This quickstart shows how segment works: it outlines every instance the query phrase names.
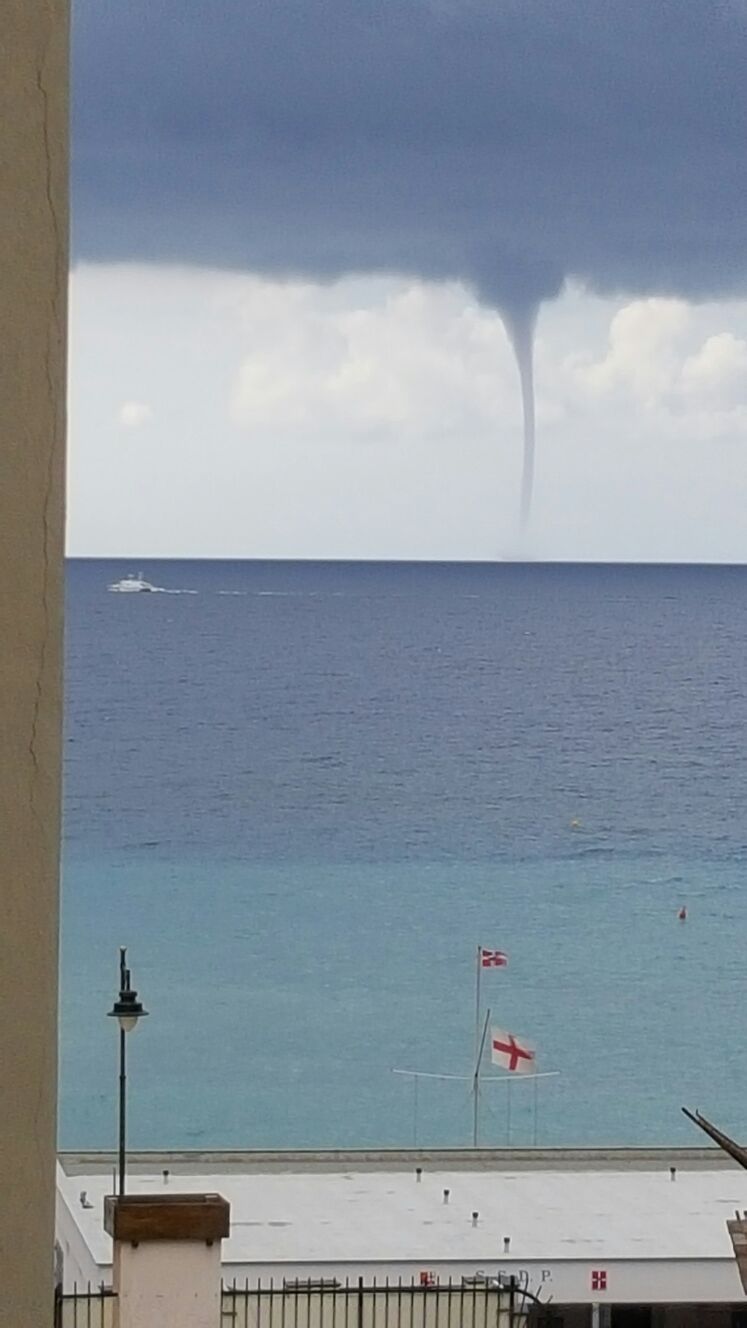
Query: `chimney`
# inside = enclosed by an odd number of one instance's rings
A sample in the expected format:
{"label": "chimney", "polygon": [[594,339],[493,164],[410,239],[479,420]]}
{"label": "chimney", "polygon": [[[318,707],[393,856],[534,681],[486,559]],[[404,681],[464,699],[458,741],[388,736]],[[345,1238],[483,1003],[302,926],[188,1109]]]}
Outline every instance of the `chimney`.
{"label": "chimney", "polygon": [[221,1242],[230,1232],[230,1211],[228,1203],[216,1193],[170,1194],[159,1193],[105,1198],[104,1228],[113,1238],[112,1284],[117,1298],[118,1328],[151,1328],[155,1325],[178,1324],[185,1328],[213,1328],[220,1320],[221,1288]]}

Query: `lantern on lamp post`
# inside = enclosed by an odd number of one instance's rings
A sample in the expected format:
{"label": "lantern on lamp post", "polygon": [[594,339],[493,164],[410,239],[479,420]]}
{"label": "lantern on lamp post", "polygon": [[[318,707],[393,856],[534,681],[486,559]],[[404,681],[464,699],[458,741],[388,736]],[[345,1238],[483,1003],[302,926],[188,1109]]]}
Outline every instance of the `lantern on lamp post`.
{"label": "lantern on lamp post", "polygon": [[147,1016],[147,1012],[143,1007],[131,985],[131,975],[126,963],[126,947],[120,947],[120,985],[119,996],[107,1016],[118,1019],[119,1029],[119,1135],[118,1162],[118,1196],[123,1197],[125,1192],[126,1148],[126,1039],[128,1034],[133,1031],[140,1019]]}

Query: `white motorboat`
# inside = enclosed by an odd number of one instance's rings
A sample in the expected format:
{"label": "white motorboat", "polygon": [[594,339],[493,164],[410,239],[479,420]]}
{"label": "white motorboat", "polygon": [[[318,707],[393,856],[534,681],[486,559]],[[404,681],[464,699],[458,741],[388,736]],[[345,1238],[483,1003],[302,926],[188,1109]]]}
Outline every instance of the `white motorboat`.
{"label": "white motorboat", "polygon": [[132,572],[117,582],[112,583],[108,587],[109,591],[121,593],[151,592],[156,589],[153,585],[143,579],[142,572],[139,572],[136,577]]}

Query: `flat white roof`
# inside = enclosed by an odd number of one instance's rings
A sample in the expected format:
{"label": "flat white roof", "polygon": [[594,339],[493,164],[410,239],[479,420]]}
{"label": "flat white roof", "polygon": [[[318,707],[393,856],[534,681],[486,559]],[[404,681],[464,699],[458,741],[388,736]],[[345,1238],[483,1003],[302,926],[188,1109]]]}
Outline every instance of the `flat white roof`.
{"label": "flat white roof", "polygon": [[[133,1172],[128,1178],[128,1193],[219,1192],[231,1203],[231,1235],[222,1248],[225,1264],[277,1265],[281,1277],[284,1264],[413,1264],[423,1268],[443,1263],[481,1267],[512,1261],[734,1259],[725,1221],[747,1208],[747,1172],[736,1167],[682,1169],[672,1182],[668,1168],[622,1170],[473,1168],[425,1166],[419,1183],[413,1169],[240,1169],[240,1164],[199,1171],[193,1165],[182,1170],[165,1156],[161,1165],[171,1167],[167,1187],[159,1170]],[[111,1243],[103,1230],[103,1199],[112,1189],[111,1173],[82,1167],[60,1175],[59,1185],[96,1263],[111,1263]],[[93,1208],[83,1209],[78,1196],[85,1190]],[[504,1256],[504,1237],[510,1237],[510,1255]],[[448,1205],[443,1202],[443,1190],[450,1190]]]}

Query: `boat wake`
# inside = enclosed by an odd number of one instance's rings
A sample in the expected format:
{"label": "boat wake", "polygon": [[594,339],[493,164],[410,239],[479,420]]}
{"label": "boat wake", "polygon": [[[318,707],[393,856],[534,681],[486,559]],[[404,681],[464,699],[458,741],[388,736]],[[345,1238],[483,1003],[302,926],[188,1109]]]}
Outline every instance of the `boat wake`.
{"label": "boat wake", "polygon": [[141,572],[136,576],[131,573],[116,582],[112,583],[107,587],[110,592],[122,594],[142,593],[155,594],[184,595],[197,595],[197,590],[185,588],[173,588],[157,586],[145,580]]}
{"label": "boat wake", "polygon": [[314,594],[316,592],[291,591],[269,590],[218,589],[216,593],[221,596],[245,597],[280,598],[304,598]]}

